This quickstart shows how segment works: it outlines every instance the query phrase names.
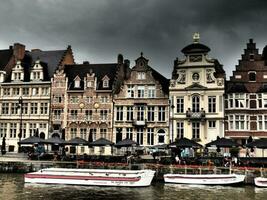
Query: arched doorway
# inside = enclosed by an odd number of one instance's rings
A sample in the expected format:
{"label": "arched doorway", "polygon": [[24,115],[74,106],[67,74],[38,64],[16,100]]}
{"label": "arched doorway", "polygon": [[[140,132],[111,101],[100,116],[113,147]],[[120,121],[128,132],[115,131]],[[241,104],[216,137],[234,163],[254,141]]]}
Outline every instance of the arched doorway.
{"label": "arched doorway", "polygon": [[43,132],[40,133],[40,138],[43,139],[45,139],[45,133]]}

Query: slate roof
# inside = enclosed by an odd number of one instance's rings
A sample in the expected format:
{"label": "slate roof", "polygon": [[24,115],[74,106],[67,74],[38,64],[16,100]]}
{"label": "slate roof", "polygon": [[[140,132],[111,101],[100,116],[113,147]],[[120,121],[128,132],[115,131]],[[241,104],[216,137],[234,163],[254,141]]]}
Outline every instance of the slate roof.
{"label": "slate roof", "polygon": [[42,62],[47,64],[47,69],[48,77],[52,77],[55,71],[60,64],[65,54],[66,50],[62,50],[46,51],[34,50],[36,51],[26,52],[26,56],[27,55],[31,57],[31,65],[34,65],[35,61],[39,59]]}
{"label": "slate roof", "polygon": [[[115,80],[118,67],[118,63],[110,63],[108,64],[84,64],[66,65],[65,67],[65,71],[66,75],[68,78],[68,89],[71,90],[83,90],[84,88],[84,78],[87,74],[94,73],[97,78],[97,85],[96,89],[99,90],[112,90],[112,87]],[[80,86],[82,86],[79,88],[75,88],[74,85],[74,79],[77,77],[75,76],[79,76],[81,80]],[[102,79],[106,76],[108,76],[109,80],[109,87],[107,88],[103,88],[103,83]]]}
{"label": "slate roof", "polygon": [[[27,51],[26,50],[25,55],[21,63],[21,64],[24,70],[24,82],[29,82],[30,80],[30,72],[36,61],[39,59],[41,64],[43,68],[44,77],[44,81],[50,81],[55,71],[61,63],[61,62],[64,57],[67,50],[68,49],[64,50],[46,51],[36,50],[31,52]],[[5,82],[10,82],[11,80],[11,73],[9,73]],[[0,52],[0,59],[1,57],[1,50]]]}
{"label": "slate roof", "polygon": [[242,93],[247,93],[249,92],[246,87],[243,83],[236,83],[232,85],[228,84],[227,85],[226,92],[229,93],[239,93],[237,92]]}
{"label": "slate roof", "polygon": [[152,68],[150,67],[152,71],[152,75],[155,79],[155,80],[159,81],[160,85],[161,83],[162,89],[166,95],[167,94],[169,93],[169,84],[170,80],[166,78],[158,72]]}
{"label": "slate roof", "polygon": [[210,48],[205,45],[198,43],[193,43],[185,47],[180,51],[185,54],[198,53],[206,53],[210,51]]}
{"label": "slate roof", "polygon": [[13,50],[11,49],[7,49],[5,50],[0,50],[0,70],[3,70],[6,65],[7,65],[13,54]]}

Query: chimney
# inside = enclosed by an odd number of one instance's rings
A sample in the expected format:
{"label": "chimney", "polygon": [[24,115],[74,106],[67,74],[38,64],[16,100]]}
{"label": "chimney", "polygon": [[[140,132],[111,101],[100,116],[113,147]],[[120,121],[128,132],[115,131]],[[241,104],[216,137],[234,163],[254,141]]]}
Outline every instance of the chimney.
{"label": "chimney", "polygon": [[89,61],[83,61],[84,66],[85,65],[89,65]]}
{"label": "chimney", "polygon": [[14,46],[13,50],[13,54],[15,58],[16,62],[18,60],[22,60],[24,58],[25,52],[25,45],[17,43],[15,43]]}
{"label": "chimney", "polygon": [[118,64],[123,64],[123,55],[122,54],[118,54],[117,61]]}

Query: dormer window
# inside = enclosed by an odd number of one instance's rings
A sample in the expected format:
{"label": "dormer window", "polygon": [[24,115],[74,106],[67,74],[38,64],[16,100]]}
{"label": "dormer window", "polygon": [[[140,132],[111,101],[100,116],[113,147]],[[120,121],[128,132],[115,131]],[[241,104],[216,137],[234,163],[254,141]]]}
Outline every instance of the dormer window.
{"label": "dormer window", "polygon": [[249,81],[256,81],[256,72],[249,72]]}
{"label": "dormer window", "polygon": [[75,76],[77,77],[74,79],[74,88],[80,88],[80,82],[81,80],[79,76]]}
{"label": "dormer window", "polygon": [[144,72],[138,72],[137,75],[137,79],[140,80],[145,80],[146,78],[146,73]]}
{"label": "dormer window", "polygon": [[23,68],[21,64],[21,61],[17,61],[16,66],[13,68],[11,78],[12,81],[23,81],[24,77],[24,72]]}
{"label": "dormer window", "polygon": [[103,88],[108,88],[109,86],[109,80],[104,80],[103,83]]}
{"label": "dormer window", "polygon": [[43,67],[40,63],[40,60],[36,60],[34,65],[31,70],[30,79],[36,81],[44,80],[43,79]]}
{"label": "dormer window", "polygon": [[102,78],[103,84],[103,88],[108,88],[109,86],[109,80],[110,80],[108,76],[104,76],[103,80]]}

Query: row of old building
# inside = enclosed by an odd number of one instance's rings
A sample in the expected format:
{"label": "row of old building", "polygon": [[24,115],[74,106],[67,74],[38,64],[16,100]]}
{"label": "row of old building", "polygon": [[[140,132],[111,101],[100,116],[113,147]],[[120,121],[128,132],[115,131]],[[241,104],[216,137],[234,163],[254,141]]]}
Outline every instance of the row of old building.
{"label": "row of old building", "polygon": [[17,151],[18,141],[38,133],[39,137],[46,138],[57,136],[67,139],[78,137],[91,141],[101,138],[105,138],[114,142],[127,138],[134,140],[142,146],[150,146],[172,142],[175,138],[186,137],[205,144],[219,137],[231,137],[244,144],[250,136],[254,138],[267,137],[267,47],[261,55],[251,38],[229,81],[226,81],[225,71],[217,59],[211,59],[208,54],[211,48],[199,43],[199,34],[194,34],[193,43],[183,48],[184,58],[175,60],[171,80],[166,78],[149,65],[148,60],[142,55],[136,59],[134,65],[130,66],[130,62],[119,54],[116,63],[100,64],[92,64],[88,62],[81,64],[75,64],[72,50],[70,46],[66,50],[44,51],[36,49],[30,51],[26,50],[24,45],[16,43],[8,49],[0,51],[0,142],[5,136],[8,152]]}

